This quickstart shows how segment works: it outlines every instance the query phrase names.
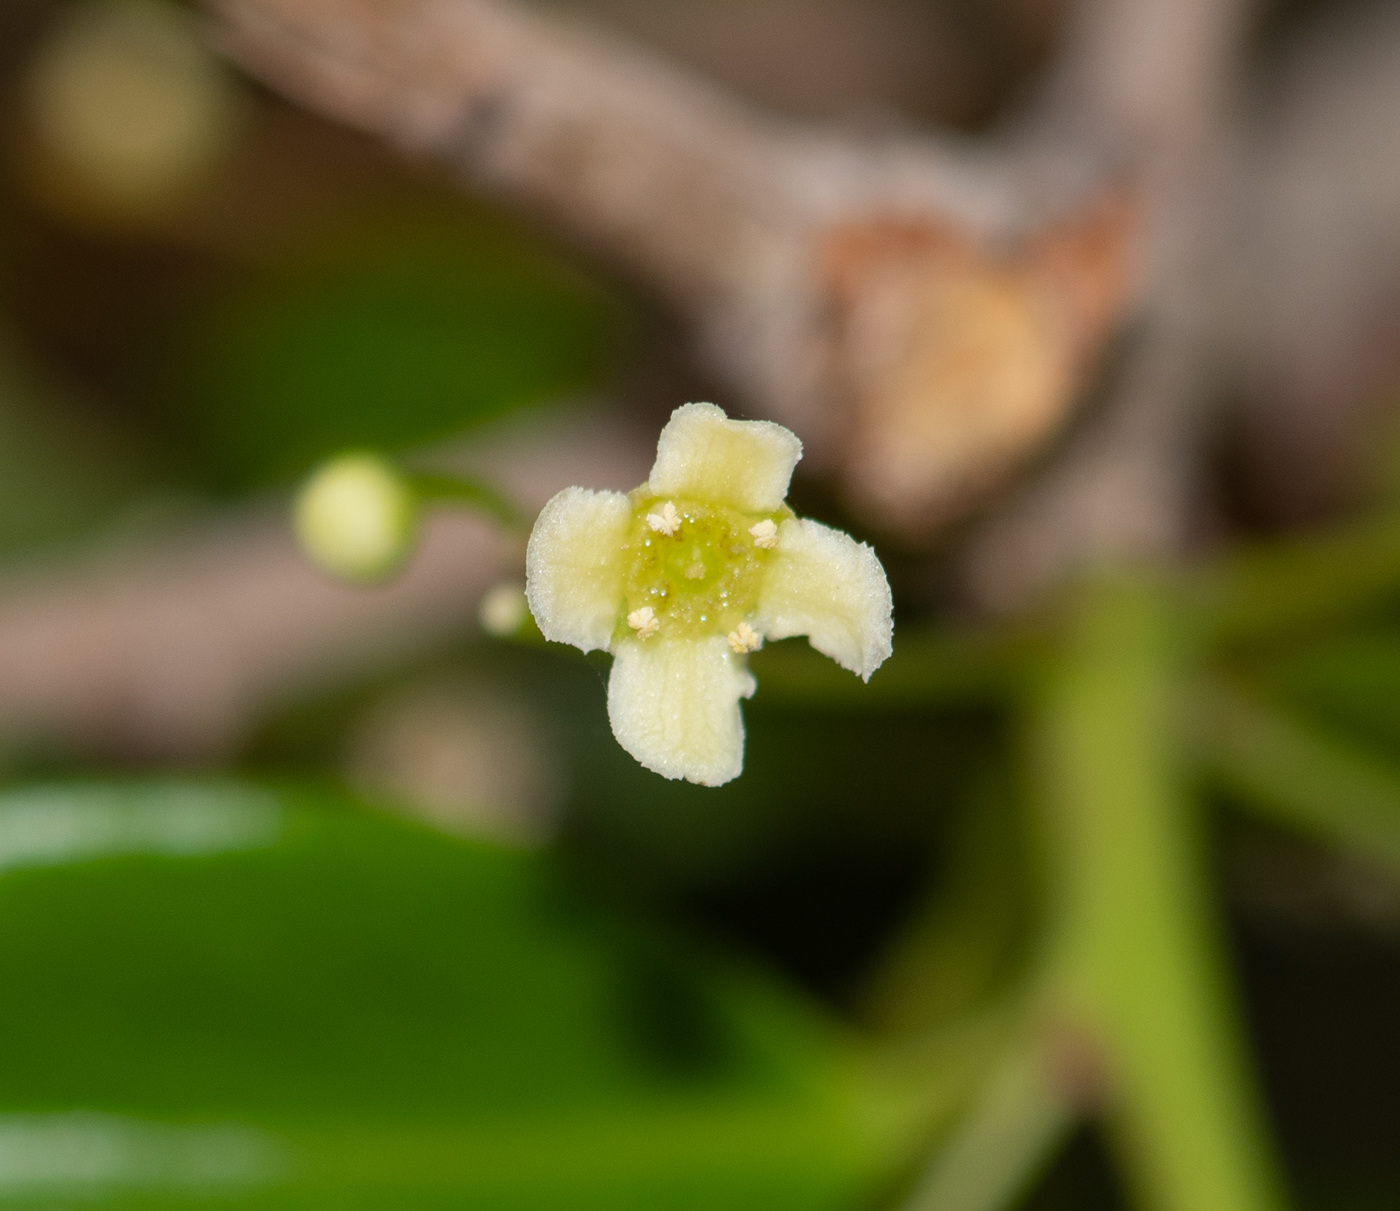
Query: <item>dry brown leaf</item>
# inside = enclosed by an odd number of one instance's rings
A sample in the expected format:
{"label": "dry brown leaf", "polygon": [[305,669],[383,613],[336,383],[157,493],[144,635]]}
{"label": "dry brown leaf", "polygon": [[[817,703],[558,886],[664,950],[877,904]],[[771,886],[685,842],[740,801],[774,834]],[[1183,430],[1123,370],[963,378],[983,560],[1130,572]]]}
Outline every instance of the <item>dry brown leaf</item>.
{"label": "dry brown leaf", "polygon": [[1137,206],[1128,192],[1116,189],[1086,210],[1014,250],[985,249],[937,220],[891,217],[852,222],[830,233],[822,249],[834,325],[834,373],[849,404],[843,478],[854,504],[875,521],[911,536],[926,533],[979,503],[1045,445],[1072,414],[1091,367],[1119,319],[1132,284],[1131,257],[1138,230]]}

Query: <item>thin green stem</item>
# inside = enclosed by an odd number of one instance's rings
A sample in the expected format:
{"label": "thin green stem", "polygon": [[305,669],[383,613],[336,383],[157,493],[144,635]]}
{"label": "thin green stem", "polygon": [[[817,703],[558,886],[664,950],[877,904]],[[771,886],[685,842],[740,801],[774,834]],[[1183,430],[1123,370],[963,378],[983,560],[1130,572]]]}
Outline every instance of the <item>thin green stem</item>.
{"label": "thin green stem", "polygon": [[428,504],[445,504],[463,507],[486,514],[506,529],[527,533],[532,523],[524,510],[499,490],[487,482],[472,478],[420,472],[408,472],[405,477],[421,503]]}
{"label": "thin green stem", "polygon": [[1071,1035],[1079,1032],[1101,1051],[1108,1110],[1127,1176],[1141,1206],[1164,1211],[1279,1211],[1285,1199],[1245,1055],[1208,891],[1202,844],[1192,806],[1183,792],[1175,725],[1182,659],[1175,618],[1155,585],[1125,578],[1091,585],[1074,613],[1063,650],[1047,672],[1041,702],[1038,754],[1044,778],[1047,837],[1058,905],[1049,984]]}
{"label": "thin green stem", "polygon": [[877,966],[863,999],[864,1017],[886,1032],[904,1035],[937,1028],[984,1007],[1022,975],[1033,899],[1023,836],[1024,822],[1020,799],[1004,769],[986,770],[974,789],[951,840],[946,873]]}
{"label": "thin green stem", "polygon": [[1070,1136],[1078,1113],[1052,1081],[1040,1037],[1030,1033],[1012,1043],[991,1073],[965,1116],[938,1152],[902,1207],[902,1211],[1001,1211],[1013,1204]]}

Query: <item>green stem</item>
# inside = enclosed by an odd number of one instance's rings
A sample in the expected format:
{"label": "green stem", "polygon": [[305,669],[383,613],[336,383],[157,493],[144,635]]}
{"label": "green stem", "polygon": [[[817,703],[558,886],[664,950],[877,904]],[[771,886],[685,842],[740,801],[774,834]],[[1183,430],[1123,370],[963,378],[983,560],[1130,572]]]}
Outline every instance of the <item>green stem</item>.
{"label": "green stem", "polygon": [[1028,1034],[1010,1047],[992,1073],[964,1119],[941,1148],[903,1206],[901,1211],[1000,1211],[1013,1205],[1071,1134],[1078,1113],[1051,1081],[1040,1039]]}
{"label": "green stem", "polygon": [[487,482],[476,479],[421,472],[409,472],[405,476],[420,502],[454,505],[485,513],[505,528],[527,533],[531,524],[530,519],[516,503]]}
{"label": "green stem", "polygon": [[984,771],[951,838],[946,874],[879,962],[863,997],[864,1017],[886,1032],[905,1036],[947,1025],[986,1006],[1007,993],[1022,972],[1034,906],[1024,838],[1023,799],[1004,768]]}
{"label": "green stem", "polygon": [[1160,591],[1145,582],[1123,579],[1091,585],[1072,617],[1067,641],[1044,683],[1038,751],[1045,784],[1049,854],[1058,896],[1057,934],[1051,952],[1050,995],[1065,1016],[1067,1037],[1097,1045],[1105,1071],[1081,1073],[1082,1080],[1103,1082],[1116,1143],[1140,1205],[1164,1211],[1279,1211],[1285,1200],[1245,1057],[1209,898],[1201,838],[1181,783],[1174,724],[1181,662],[1175,622]]}

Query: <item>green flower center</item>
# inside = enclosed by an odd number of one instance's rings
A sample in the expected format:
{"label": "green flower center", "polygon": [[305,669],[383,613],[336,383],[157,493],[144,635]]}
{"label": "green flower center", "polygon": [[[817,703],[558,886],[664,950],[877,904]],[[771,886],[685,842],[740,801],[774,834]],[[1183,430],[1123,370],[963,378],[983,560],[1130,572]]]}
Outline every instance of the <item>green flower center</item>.
{"label": "green flower center", "polygon": [[[683,498],[656,497],[638,492],[632,495],[634,515],[626,546],[629,559],[624,580],[625,606],[617,634],[693,638],[729,633],[756,609],[765,569],[774,552],[761,545],[752,528],[766,521],[778,522],[793,514],[785,508],[773,513],[748,514],[729,507]],[[658,625],[643,630],[626,619],[649,607]]]}

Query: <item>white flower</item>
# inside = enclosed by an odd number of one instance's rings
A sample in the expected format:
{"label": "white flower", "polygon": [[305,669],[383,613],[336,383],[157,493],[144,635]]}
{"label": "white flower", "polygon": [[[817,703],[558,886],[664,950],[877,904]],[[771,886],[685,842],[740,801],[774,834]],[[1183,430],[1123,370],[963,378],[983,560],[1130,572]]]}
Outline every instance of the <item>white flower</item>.
{"label": "white flower", "polygon": [[548,502],[535,524],[527,552],[527,597],[545,638],[615,654],[608,694],[609,717],[618,742],[648,770],[710,786],[726,783],[742,771],[744,734],[739,702],[756,691],[746,657],[766,640],[806,635],[814,647],[866,680],[892,651],[892,601],[884,571],[872,549],[840,532],[793,515],[783,502],[802,446],[794,434],[772,422],[732,422],[713,404],[688,404],[676,410],[661,434],[649,481],[628,495],[569,487]]}

